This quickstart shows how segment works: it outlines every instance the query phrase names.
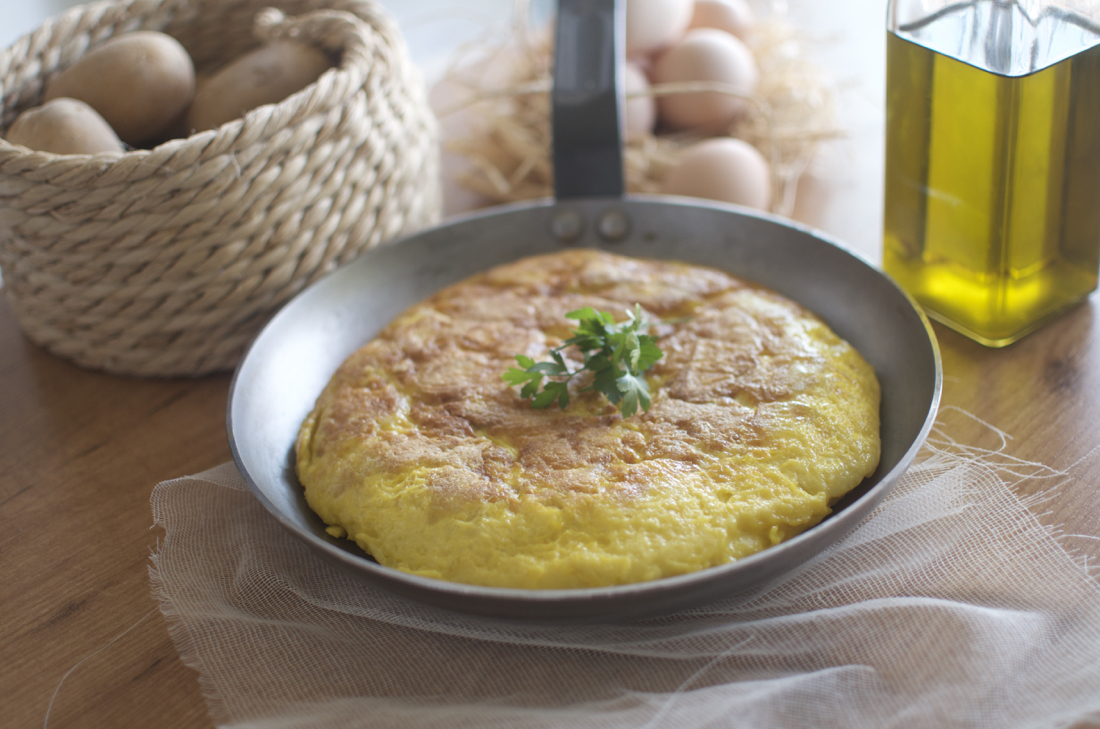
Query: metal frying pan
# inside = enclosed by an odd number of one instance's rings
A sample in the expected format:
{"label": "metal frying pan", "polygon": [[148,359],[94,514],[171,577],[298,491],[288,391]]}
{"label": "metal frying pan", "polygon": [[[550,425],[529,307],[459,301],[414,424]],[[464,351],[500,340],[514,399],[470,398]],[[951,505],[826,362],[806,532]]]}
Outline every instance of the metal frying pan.
{"label": "metal frying pan", "polygon": [[[667,197],[624,196],[619,124],[618,48],[622,48],[622,11],[613,0],[561,0],[559,7],[554,96],[556,199],[503,207],[453,222],[374,249],[306,290],[282,309],[259,335],[236,371],[228,403],[228,432],[234,459],[254,494],[278,521],[327,561],[379,587],[432,605],[475,614],[527,619],[620,620],[674,611],[742,592],[776,578],[809,560],[857,526],[900,478],[925,439],[937,411],[941,386],[940,355],[929,323],[910,298],[878,270],[820,234],[777,217],[725,205]],[[874,366],[882,387],[882,457],[877,471],[839,504],[829,518],[795,538],[742,560],[682,576],[608,588],[546,591],[479,587],[417,577],[375,563],[349,541],[332,539],[305,502],[295,474],[293,448],[298,427],[338,365],[403,310],[445,286],[493,266],[526,256],[555,251],[564,246],[586,246],[638,257],[673,259],[720,268],[770,287],[816,312]]]}

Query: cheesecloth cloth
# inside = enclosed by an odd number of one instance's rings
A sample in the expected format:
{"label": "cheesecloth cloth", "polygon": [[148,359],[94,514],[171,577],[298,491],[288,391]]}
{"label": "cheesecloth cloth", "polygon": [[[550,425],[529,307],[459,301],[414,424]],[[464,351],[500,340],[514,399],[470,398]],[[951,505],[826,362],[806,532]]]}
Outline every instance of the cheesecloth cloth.
{"label": "cheesecloth cloth", "polygon": [[402,727],[614,728],[623,727],[937,727],[1067,727],[1100,720],[1100,586],[1091,567],[1073,552],[1073,539],[1098,539],[1100,535],[1061,535],[1041,522],[1041,493],[1073,475],[1013,459],[1002,450],[983,451],[953,443],[941,427],[886,500],[846,539],[784,579],[754,593],[670,616],[626,624],[547,626],[463,616],[409,602],[355,581],[323,563],[274,521],[250,493],[233,464],[158,485],[151,498],[155,520],[166,532],[152,561],[152,586],[184,662],[197,670],[213,721],[225,727]]}

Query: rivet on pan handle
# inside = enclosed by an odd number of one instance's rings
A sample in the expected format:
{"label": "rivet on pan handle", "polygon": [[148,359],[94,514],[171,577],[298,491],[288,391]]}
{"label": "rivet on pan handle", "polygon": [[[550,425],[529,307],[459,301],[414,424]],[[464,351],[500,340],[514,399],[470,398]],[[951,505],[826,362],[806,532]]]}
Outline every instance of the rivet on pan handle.
{"label": "rivet on pan handle", "polygon": [[555,198],[559,200],[587,197],[623,197],[624,179],[620,111],[623,92],[621,52],[625,45],[625,17],[624,4],[615,0],[559,0],[556,32],[552,102],[553,152]]}

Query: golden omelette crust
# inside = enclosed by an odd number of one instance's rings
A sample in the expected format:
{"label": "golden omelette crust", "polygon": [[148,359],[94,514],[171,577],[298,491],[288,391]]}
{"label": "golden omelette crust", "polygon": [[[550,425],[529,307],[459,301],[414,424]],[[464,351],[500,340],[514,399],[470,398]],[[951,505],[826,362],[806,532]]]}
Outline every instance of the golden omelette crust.
{"label": "golden omelette crust", "polygon": [[[631,259],[589,250],[572,250],[504,265],[444,290],[401,315],[339,368],[302,426],[297,443],[297,469],[309,504],[338,536],[346,535],[384,565],[420,575],[473,584],[529,588],[579,588],[643,581],[719,565],[762,550],[819,523],[832,503],[873,471],[879,459],[879,388],[872,367],[806,309],[776,294],[712,269],[670,262]],[[648,374],[653,397],[652,409],[624,420],[600,395],[573,390],[570,408],[534,410],[501,377],[519,352],[540,360],[572,332],[565,313],[586,306],[619,314],[639,302],[652,320],[691,317],[686,323],[662,325],[654,332],[665,355]]]}

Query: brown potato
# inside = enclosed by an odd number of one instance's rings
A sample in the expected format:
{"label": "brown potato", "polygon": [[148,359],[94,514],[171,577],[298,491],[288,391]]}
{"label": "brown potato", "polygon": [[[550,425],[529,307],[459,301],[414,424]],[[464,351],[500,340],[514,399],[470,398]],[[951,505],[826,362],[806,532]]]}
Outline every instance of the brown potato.
{"label": "brown potato", "polygon": [[239,57],[220,70],[201,86],[197,92],[188,114],[188,125],[193,132],[211,129],[242,116],[247,112],[261,105],[279,102],[317,80],[332,64],[328,56],[318,48],[297,41],[277,40]]}
{"label": "brown potato", "polygon": [[41,106],[24,111],[9,128],[6,138],[10,143],[24,146],[34,150],[59,154],[94,154],[102,152],[124,152],[124,146],[109,124],[91,106],[81,101],[63,97],[50,100]]}
{"label": "brown potato", "polygon": [[194,96],[195,77],[192,60],[181,44],[169,35],[153,31],[137,31],[118,35],[91,51],[49,80],[45,89],[45,99],[68,97],[84,101],[92,107],[109,123],[124,142],[136,146],[163,133],[171,123],[182,115]]}

